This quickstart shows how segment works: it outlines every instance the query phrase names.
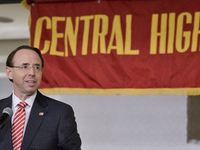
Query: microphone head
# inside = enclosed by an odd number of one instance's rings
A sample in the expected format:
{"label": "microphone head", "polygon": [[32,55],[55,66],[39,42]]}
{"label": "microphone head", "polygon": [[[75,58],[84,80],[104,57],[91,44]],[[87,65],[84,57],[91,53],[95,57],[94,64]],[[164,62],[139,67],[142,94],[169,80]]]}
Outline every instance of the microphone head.
{"label": "microphone head", "polygon": [[8,107],[7,107],[3,109],[3,113],[5,113],[9,115],[11,118],[13,114],[13,113],[12,109]]}

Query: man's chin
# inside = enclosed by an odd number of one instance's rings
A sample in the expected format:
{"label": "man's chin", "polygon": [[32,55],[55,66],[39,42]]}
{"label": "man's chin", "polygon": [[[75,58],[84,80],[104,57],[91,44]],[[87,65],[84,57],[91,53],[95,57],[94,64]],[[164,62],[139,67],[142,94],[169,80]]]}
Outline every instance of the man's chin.
{"label": "man's chin", "polygon": [[35,88],[30,88],[27,90],[27,94],[31,96],[32,95],[38,90]]}

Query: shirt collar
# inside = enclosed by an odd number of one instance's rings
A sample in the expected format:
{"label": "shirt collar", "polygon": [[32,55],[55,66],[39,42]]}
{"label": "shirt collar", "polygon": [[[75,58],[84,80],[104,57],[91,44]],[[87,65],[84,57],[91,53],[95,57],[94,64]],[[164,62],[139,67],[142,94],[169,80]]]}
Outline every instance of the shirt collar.
{"label": "shirt collar", "polygon": [[[34,101],[37,94],[37,92],[34,93],[34,94],[24,101],[28,104],[29,107],[32,107]],[[12,102],[13,100],[12,107],[13,108],[15,107],[21,102],[23,101],[19,99],[14,93],[13,91],[12,98]]]}

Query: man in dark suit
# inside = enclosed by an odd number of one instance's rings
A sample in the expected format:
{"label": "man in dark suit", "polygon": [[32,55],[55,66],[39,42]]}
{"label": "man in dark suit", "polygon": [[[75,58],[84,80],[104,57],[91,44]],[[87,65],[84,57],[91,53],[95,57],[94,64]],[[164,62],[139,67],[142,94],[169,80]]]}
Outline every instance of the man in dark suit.
{"label": "man in dark suit", "polygon": [[43,95],[37,90],[40,84],[42,76],[42,71],[44,64],[42,56],[39,49],[28,46],[20,46],[9,55],[7,59],[6,66],[6,72],[9,79],[13,84],[13,93],[7,98],[0,100],[0,112],[2,112],[4,108],[8,107],[12,108],[13,112],[13,116],[10,120],[6,122],[2,129],[0,129],[0,149],[5,150],[13,150],[13,131],[12,127],[14,122],[15,113],[17,112],[19,102],[26,102],[25,111],[25,121],[23,129],[23,136],[22,141],[17,149],[18,150],[81,150],[81,140],[79,135],[77,131],[77,126],[75,120],[74,113],[72,107],[67,104],[60,102]]}

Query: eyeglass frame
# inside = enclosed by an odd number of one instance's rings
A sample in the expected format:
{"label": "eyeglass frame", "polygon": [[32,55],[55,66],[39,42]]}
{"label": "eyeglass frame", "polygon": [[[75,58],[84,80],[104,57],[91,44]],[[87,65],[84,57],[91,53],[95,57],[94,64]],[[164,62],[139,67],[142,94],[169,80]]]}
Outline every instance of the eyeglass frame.
{"label": "eyeglass frame", "polygon": [[[8,66],[11,68],[18,68],[22,70],[26,70],[28,71],[31,69],[29,68],[33,68],[35,71],[39,71],[38,72],[42,70],[44,68],[41,66],[36,64],[34,65],[22,64],[24,65],[18,66]],[[27,66],[27,68],[23,67],[26,66]],[[36,68],[39,67],[38,69]]]}

